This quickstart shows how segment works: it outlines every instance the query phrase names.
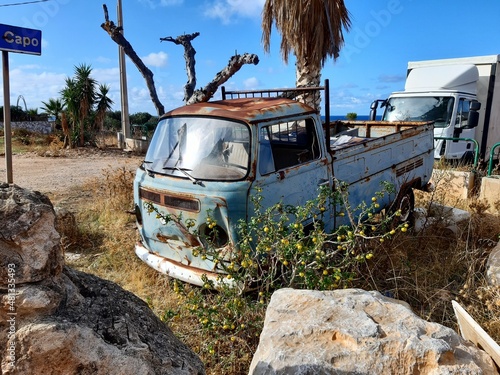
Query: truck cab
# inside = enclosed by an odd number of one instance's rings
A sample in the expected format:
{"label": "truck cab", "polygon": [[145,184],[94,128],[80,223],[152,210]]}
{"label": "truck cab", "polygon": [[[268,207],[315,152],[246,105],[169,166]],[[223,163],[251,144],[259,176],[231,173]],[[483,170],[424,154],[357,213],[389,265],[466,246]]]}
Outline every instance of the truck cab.
{"label": "truck cab", "polygon": [[481,56],[408,62],[407,75],[404,91],[392,92],[388,99],[374,101],[371,106],[371,118],[375,120],[378,108],[383,110],[382,120],[397,121],[408,118],[435,121],[435,158],[452,161],[463,160],[470,160],[472,155],[484,160],[491,156],[496,160],[499,155],[489,154],[496,149],[496,143],[500,142],[500,68],[500,55]]}
{"label": "truck cab", "polygon": [[[425,67],[412,70],[408,75],[404,91],[392,93],[390,97],[381,103],[383,108],[382,121],[396,122],[401,121],[434,121],[435,146],[434,159],[444,158],[450,160],[473,160],[475,149],[475,143],[469,140],[476,138],[475,129],[477,125],[477,115],[468,116],[472,111],[476,113],[479,108],[477,100],[477,82],[479,77],[477,69],[473,64],[448,66]],[[451,138],[469,139],[465,141],[452,140]],[[376,104],[372,104],[372,111],[376,108]]]}

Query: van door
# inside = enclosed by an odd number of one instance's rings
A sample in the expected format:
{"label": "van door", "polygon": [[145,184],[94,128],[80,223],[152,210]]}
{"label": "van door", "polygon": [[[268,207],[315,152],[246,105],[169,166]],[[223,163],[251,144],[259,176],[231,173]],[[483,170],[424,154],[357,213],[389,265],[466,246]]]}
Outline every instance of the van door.
{"label": "van door", "polygon": [[[318,135],[313,117],[296,120],[285,120],[268,124],[261,124],[258,128],[259,139],[258,144],[258,158],[256,179],[253,186],[262,189],[262,204],[264,208],[269,207],[281,201],[284,205],[303,206],[308,201],[317,197],[321,185],[331,185],[330,171],[326,153],[320,142],[324,142],[323,138]],[[305,226],[312,222],[312,212],[311,217],[302,224]],[[330,217],[324,218],[326,224],[333,221]],[[251,189],[251,194],[255,194],[255,189]],[[251,207],[249,212],[253,212]]]}

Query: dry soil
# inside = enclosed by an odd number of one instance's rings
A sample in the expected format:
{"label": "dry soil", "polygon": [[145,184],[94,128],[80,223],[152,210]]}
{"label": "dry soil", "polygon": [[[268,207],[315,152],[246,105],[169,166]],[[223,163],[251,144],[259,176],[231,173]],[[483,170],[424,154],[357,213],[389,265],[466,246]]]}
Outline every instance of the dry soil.
{"label": "dry soil", "polygon": [[[39,191],[46,194],[54,204],[72,195],[78,197],[79,188],[90,180],[104,176],[104,171],[111,169],[126,168],[134,171],[140,164],[144,157],[116,149],[83,149],[65,150],[58,157],[40,156],[35,153],[17,154],[12,156],[13,183],[23,188]],[[7,177],[5,156],[3,154],[0,158],[0,181],[7,181]]]}

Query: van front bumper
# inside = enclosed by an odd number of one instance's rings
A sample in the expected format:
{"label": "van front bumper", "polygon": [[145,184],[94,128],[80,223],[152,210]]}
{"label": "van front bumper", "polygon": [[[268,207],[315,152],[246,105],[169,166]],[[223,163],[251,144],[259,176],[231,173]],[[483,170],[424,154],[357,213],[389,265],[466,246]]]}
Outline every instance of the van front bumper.
{"label": "van front bumper", "polygon": [[145,263],[152,268],[173,278],[198,286],[204,286],[205,282],[203,280],[204,276],[208,280],[212,282],[215,287],[220,286],[222,282],[227,285],[233,283],[215,272],[212,272],[188,266],[172,260],[163,257],[148,250],[141,242],[137,242],[135,248],[136,255]]}

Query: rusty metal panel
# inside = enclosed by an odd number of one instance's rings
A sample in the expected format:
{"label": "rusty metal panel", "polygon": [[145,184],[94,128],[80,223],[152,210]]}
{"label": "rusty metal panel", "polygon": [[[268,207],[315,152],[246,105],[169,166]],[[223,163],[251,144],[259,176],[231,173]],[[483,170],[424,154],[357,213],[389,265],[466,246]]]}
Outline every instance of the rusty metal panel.
{"label": "rusty metal panel", "polygon": [[223,117],[228,120],[242,121],[248,123],[253,123],[288,117],[299,116],[315,113],[317,112],[310,107],[294,100],[283,98],[248,98],[244,99],[235,99],[194,104],[177,108],[167,113],[161,117],[180,116],[206,116]]}
{"label": "rusty metal panel", "polygon": [[331,128],[337,128],[358,129],[358,137],[375,138],[380,138],[398,132],[405,131],[406,136],[411,136],[422,131],[420,127],[432,125],[432,122],[399,122],[377,121],[337,121],[331,124]]}

